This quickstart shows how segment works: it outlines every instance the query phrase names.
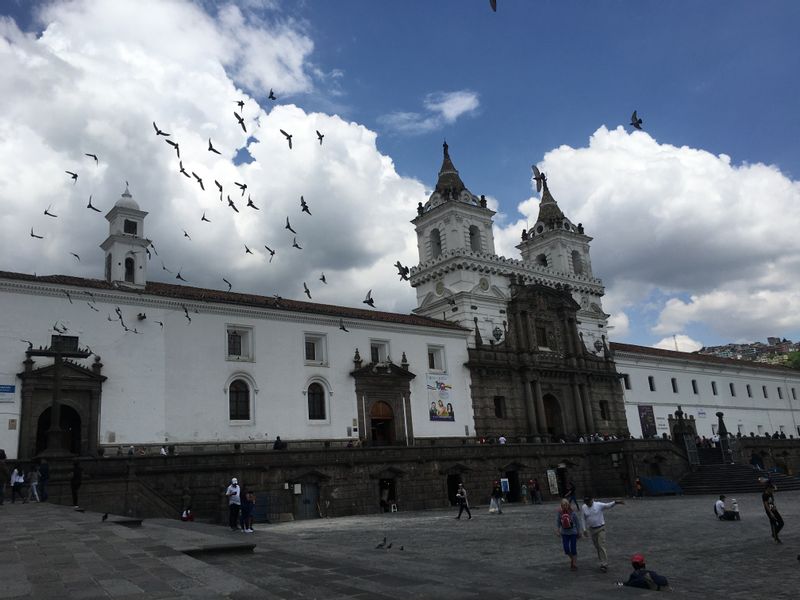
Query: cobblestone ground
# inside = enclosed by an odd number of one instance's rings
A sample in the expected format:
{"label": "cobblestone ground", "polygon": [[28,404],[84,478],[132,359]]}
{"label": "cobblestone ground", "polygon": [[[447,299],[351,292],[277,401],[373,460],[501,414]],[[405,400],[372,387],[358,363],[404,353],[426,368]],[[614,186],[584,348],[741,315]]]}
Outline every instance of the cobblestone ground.
{"label": "cobblestone ground", "polygon": [[[631,500],[607,512],[610,571],[601,574],[590,539],[578,542],[578,571],[571,572],[554,530],[556,505],[505,507],[503,515],[489,515],[486,505],[473,509],[473,520],[455,520],[453,511],[440,510],[341,518],[258,526],[254,535],[229,532],[225,527],[154,520],[135,530],[100,521],[100,515],[46,504],[0,506],[0,598],[182,598],[344,598],[381,599],[592,598],[648,598],[654,593],[615,586],[630,573],[629,558],[635,551],[646,555],[649,567],[669,578],[675,596],[714,598],[797,598],[800,584],[800,492],[777,493],[777,502],[786,523],[780,546],[772,540],[759,496],[751,494],[738,497],[743,519],[739,522],[720,522],[713,517],[713,496]],[[192,559],[179,549],[242,541],[258,543],[253,554],[221,554]],[[385,535],[392,548],[375,549]]]}

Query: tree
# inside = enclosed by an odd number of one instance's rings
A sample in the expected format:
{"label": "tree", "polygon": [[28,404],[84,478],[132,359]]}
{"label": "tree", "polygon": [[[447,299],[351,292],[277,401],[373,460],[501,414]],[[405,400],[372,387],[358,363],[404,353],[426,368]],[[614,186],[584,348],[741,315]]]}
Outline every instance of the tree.
{"label": "tree", "polygon": [[793,351],[788,353],[786,365],[790,368],[800,370],[800,351]]}

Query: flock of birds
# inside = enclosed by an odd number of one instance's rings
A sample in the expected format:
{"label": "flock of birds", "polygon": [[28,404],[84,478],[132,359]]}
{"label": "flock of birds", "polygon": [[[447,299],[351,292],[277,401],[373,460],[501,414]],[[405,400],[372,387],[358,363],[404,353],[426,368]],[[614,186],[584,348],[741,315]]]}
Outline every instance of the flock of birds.
{"label": "flock of birds", "polygon": [[[244,197],[247,192],[247,200],[242,210],[249,209],[255,211],[261,210],[253,200],[246,182],[234,181],[234,199],[227,189],[218,179],[212,179],[221,202],[227,202],[227,207],[239,214],[240,210],[236,203],[244,201]],[[184,166],[180,143],[167,131],[161,128],[153,120],[152,125],[156,137],[161,138],[175,151],[178,162],[178,173],[196,183],[202,191],[206,191],[205,179],[196,171]],[[153,256],[158,257],[163,271],[172,275],[178,280],[185,283],[190,283],[183,275],[182,268],[171,270],[159,255],[154,243],[151,240],[145,250],[148,260],[153,260]],[[237,125],[246,135],[248,132],[244,117],[245,100],[235,100],[237,110],[232,111]],[[120,308],[115,307],[116,318],[108,313],[107,321],[118,322],[125,332],[141,334],[136,327],[129,327],[126,323]],[[293,234],[291,248],[303,251],[303,247],[297,240],[297,231],[292,225],[290,217],[286,216],[284,229]],[[395,265],[401,280],[409,280],[410,268],[397,261]],[[86,303],[95,313],[100,311],[91,292],[84,291]],[[59,334],[65,334],[70,330],[62,320],[54,322],[53,331]],[[311,208],[302,194],[300,200],[300,214],[312,215]],[[289,150],[293,150],[293,135],[282,128],[278,130],[286,141]],[[263,244],[269,263],[273,261],[277,251],[269,245]],[[363,299],[363,304],[375,309],[371,288]],[[93,204],[93,197],[90,193],[86,209],[98,213],[104,212]],[[223,155],[214,145],[213,140],[209,137],[207,151],[217,155]],[[73,185],[79,181],[79,172],[65,170]],[[100,159],[97,154],[88,152],[83,155],[93,161],[96,167],[100,165]],[[302,282],[303,292],[309,300],[313,300],[312,292],[306,281]],[[51,218],[58,218],[51,203],[44,211],[44,215]],[[31,226],[30,237],[37,240],[45,240],[44,232],[37,233]],[[186,305],[181,305],[188,325],[193,321]],[[209,224],[213,222],[204,210],[200,218],[200,223]],[[321,147],[325,136],[320,130],[315,130],[317,141]],[[244,255],[255,255],[249,244],[244,243]],[[222,277],[228,292],[232,291],[233,285],[227,277]],[[328,281],[324,271],[319,278],[320,283],[327,285]],[[183,229],[183,237],[191,242],[192,237],[188,230]],[[74,304],[72,295],[65,289],[64,294],[70,303]],[[267,98],[272,101],[276,101],[277,97],[271,89]],[[69,251],[70,255],[80,262],[81,258],[78,253]],[[146,313],[138,313],[136,317],[140,321],[146,319]],[[340,318],[339,329],[349,332]],[[281,300],[280,296],[275,295],[276,302]],[[163,329],[163,322],[155,321]],[[129,184],[126,180],[126,191]]]}

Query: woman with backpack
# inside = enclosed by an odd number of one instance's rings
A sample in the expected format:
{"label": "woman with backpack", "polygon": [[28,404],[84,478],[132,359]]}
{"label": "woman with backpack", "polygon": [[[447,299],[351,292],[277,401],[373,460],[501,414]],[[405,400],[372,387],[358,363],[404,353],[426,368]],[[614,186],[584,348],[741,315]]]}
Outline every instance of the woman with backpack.
{"label": "woman with backpack", "polygon": [[557,517],[557,527],[556,534],[561,536],[564,552],[570,559],[570,570],[577,570],[577,549],[578,527],[578,519],[577,514],[573,509],[569,500],[564,497],[561,501]]}

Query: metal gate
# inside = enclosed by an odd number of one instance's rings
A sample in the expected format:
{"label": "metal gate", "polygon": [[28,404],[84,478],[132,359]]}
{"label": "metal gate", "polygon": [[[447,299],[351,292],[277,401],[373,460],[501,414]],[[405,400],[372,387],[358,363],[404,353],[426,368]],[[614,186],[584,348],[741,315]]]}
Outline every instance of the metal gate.
{"label": "metal gate", "polygon": [[295,496],[295,507],[294,516],[296,520],[313,519],[320,517],[320,509],[318,505],[319,499],[319,487],[317,483],[301,483],[301,494]]}

